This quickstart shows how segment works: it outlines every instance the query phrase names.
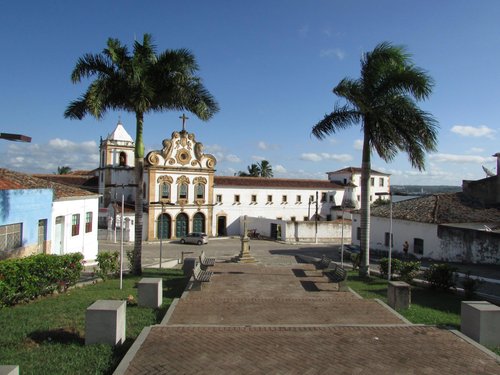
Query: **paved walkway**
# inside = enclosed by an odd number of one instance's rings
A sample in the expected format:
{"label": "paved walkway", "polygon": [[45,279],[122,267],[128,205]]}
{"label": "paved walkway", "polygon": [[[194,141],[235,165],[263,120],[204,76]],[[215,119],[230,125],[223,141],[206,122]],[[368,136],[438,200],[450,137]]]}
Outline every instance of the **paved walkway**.
{"label": "paved walkway", "polygon": [[278,265],[217,263],[212,269],[214,274],[210,282],[203,284],[201,290],[191,290],[173,303],[162,324],[146,328],[141,334],[114,374],[333,374],[500,374],[500,364],[497,358],[485,352],[458,333],[430,326],[412,325],[381,302],[365,300],[350,292],[339,292],[337,284],[331,283],[310,265],[302,264]]}

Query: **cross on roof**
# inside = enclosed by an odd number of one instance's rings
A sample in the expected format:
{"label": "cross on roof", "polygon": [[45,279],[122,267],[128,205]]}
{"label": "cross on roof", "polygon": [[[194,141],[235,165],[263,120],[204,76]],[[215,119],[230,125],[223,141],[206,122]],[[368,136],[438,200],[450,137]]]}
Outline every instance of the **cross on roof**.
{"label": "cross on roof", "polygon": [[185,124],[187,119],[189,119],[185,114],[181,114],[183,115],[178,118],[182,119],[182,131],[185,132]]}

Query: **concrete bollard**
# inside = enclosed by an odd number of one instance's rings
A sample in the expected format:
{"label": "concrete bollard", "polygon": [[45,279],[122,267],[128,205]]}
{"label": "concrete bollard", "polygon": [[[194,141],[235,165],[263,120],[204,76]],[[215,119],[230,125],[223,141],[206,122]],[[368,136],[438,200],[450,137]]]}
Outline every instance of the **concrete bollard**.
{"label": "concrete bollard", "polygon": [[195,266],[196,259],[194,258],[184,258],[182,269],[185,276],[191,277]]}
{"label": "concrete bollard", "polygon": [[138,286],[138,305],[146,307],[157,308],[161,306],[163,301],[163,295],[162,278],[144,278],[139,281]]}
{"label": "concrete bollard", "polygon": [[483,345],[492,346],[496,346],[500,345],[500,307],[485,301],[462,301],[461,306],[461,332]]}
{"label": "concrete bollard", "polygon": [[123,344],[126,338],[125,334],[126,322],[126,302],[117,300],[98,300],[86,309],[85,336],[85,344],[105,343],[114,345],[119,344]]}
{"label": "concrete bollard", "polygon": [[392,308],[396,310],[405,309],[409,308],[411,303],[411,288],[409,284],[405,282],[399,281],[390,281],[388,285],[387,300],[388,298],[388,305]]}
{"label": "concrete bollard", "polygon": [[15,365],[0,365],[0,375],[19,375],[19,366]]}

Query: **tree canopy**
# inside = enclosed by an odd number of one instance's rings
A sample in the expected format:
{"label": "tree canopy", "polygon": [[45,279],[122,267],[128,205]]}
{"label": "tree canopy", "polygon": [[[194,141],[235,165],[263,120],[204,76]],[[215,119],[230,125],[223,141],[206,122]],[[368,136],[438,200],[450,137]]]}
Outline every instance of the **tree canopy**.
{"label": "tree canopy", "polygon": [[135,161],[136,188],[135,209],[135,242],[133,256],[133,273],[138,274],[142,272],[141,260],[143,215],[143,173],[144,157],[143,128],[144,114],[171,110],[180,111],[189,111],[202,120],[208,120],[220,109],[214,98],[204,86],[201,79],[197,74],[199,67],[193,54],[187,49],[166,50],[158,54],[150,34],[144,34],[142,43],[135,40],[132,53],[117,39],[109,38],[105,49],[99,54],[88,53],[79,58],[71,75],[72,83],[78,83],[85,78],[93,78],[84,94],[69,104],[64,114],[66,118],[81,119],[89,114],[99,120],[108,110],[122,110],[136,114]]}
{"label": "tree canopy", "polygon": [[361,61],[361,74],[359,79],[343,78],[333,90],[333,93],[344,100],[344,103],[336,103],[332,112],[325,115],[323,120],[313,126],[312,134],[320,139],[355,125],[360,125],[363,135],[361,190],[361,243],[362,265],[359,272],[363,275],[369,275],[370,190],[371,154],[374,149],[385,162],[393,160],[400,150],[405,152],[412,166],[422,171],[425,166],[425,152],[435,151],[437,143],[437,123],[432,115],[419,108],[417,102],[428,98],[431,94],[434,82],[427,72],[415,66],[410,56],[402,46],[395,46],[386,41],[377,45],[373,51],[363,54]]}

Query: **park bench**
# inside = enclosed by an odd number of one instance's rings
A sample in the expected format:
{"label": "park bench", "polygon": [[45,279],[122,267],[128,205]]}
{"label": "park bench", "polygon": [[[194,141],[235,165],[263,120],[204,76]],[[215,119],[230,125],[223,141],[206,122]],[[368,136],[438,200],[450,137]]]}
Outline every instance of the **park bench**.
{"label": "park bench", "polygon": [[315,267],[318,269],[327,269],[329,268],[331,263],[332,263],[332,259],[331,259],[325,255],[322,255],[321,259],[318,261],[314,262]]}
{"label": "park bench", "polygon": [[211,277],[213,273],[212,271],[204,270],[203,271],[199,262],[196,262],[195,266],[193,270],[193,277],[195,281],[200,282],[209,282]]}
{"label": "park bench", "polygon": [[333,262],[331,262],[329,266],[325,269],[323,270],[323,274],[326,276],[333,282],[339,283],[345,281],[347,277],[347,271],[341,266]]}
{"label": "park bench", "polygon": [[200,262],[204,269],[205,268],[209,266],[214,266],[215,262],[215,258],[211,258],[207,257],[206,256],[204,251],[202,251],[200,257]]}

